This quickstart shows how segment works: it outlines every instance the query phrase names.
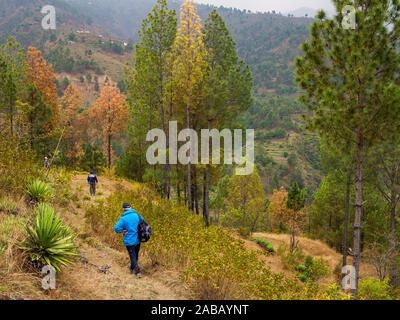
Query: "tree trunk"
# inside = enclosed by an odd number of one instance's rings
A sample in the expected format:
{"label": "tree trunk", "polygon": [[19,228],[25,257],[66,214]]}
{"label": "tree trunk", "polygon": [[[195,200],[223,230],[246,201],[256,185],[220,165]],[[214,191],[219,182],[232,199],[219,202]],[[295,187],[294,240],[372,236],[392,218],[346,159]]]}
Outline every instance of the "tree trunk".
{"label": "tree trunk", "polygon": [[391,218],[390,237],[389,242],[390,240],[390,250],[391,258],[389,270],[389,282],[392,286],[396,285],[397,279],[396,260],[397,256],[396,251],[396,241],[395,237],[396,225],[396,214],[397,198],[397,194],[393,187],[391,193]]}
{"label": "tree trunk", "polygon": [[347,244],[348,240],[348,227],[349,215],[350,195],[350,189],[351,183],[350,176],[349,174],[348,180],[346,186],[345,214],[344,227],[344,233],[343,252],[343,261],[342,265],[343,267],[347,265],[347,252],[348,248]]}
{"label": "tree trunk", "polygon": [[199,207],[198,190],[198,186],[196,183],[194,186],[194,201],[196,214],[199,215],[200,213]]}
{"label": "tree trunk", "polygon": [[[167,177],[167,173],[168,167],[167,169],[168,164],[166,162],[163,166],[163,189],[164,197],[167,198],[168,198],[168,190]],[[162,130],[166,135],[165,127],[166,129],[165,123],[164,108],[162,104],[162,100],[161,95],[160,97],[160,102],[159,100],[160,108],[160,112],[161,120]],[[163,90],[163,86],[161,84],[160,89],[160,95],[162,94]],[[166,147],[168,148],[168,138],[166,143],[167,143]],[[160,77],[160,81],[162,81],[162,77]],[[167,150],[162,150],[165,151]]]}
{"label": "tree trunk", "polygon": [[13,109],[10,114],[10,132],[11,136],[14,136],[14,122]]}
{"label": "tree trunk", "polygon": [[[189,157],[189,162],[187,166],[187,187],[188,197],[187,195],[188,201],[188,206],[189,210],[193,210],[192,203],[192,190],[191,171],[191,160]],[[190,129],[190,108],[188,104],[187,107],[187,128]]]}
{"label": "tree trunk", "polygon": [[291,231],[290,244],[290,253],[294,253],[295,247],[295,216],[292,221]]}
{"label": "tree trunk", "polygon": [[111,165],[111,135],[108,135],[108,168],[110,171]]}
{"label": "tree trunk", "polygon": [[362,180],[363,158],[363,140],[361,132],[358,137],[358,150],[357,159],[356,182],[355,206],[354,229],[354,242],[353,253],[354,251],[353,259],[353,263],[355,274],[355,288],[352,289],[353,296],[357,296],[358,292],[359,269],[360,259],[360,244],[361,226],[362,204]]}
{"label": "tree trunk", "polygon": [[177,188],[177,195],[178,201],[180,204],[181,200],[181,192],[179,178],[177,181],[177,186],[176,184]]}
{"label": "tree trunk", "polygon": [[205,175],[205,179],[204,198],[204,210],[203,215],[205,220],[206,226],[209,226],[209,190],[210,172],[210,166],[209,163],[206,167]]}
{"label": "tree trunk", "polygon": [[[206,226],[209,226],[209,193],[210,173],[210,164],[208,164],[206,165],[205,174],[205,178],[204,197],[204,206],[203,215],[205,220]],[[208,130],[210,130],[211,126],[210,120],[208,120]],[[210,141],[206,142],[209,143],[210,143]]]}
{"label": "tree trunk", "polygon": [[184,197],[185,205],[188,205],[187,194],[187,186],[184,182],[183,184],[184,188]]}
{"label": "tree trunk", "polygon": [[139,182],[142,182],[143,175],[142,164],[142,157],[141,159],[142,150],[141,143],[139,139],[139,148],[140,152],[139,159]]}

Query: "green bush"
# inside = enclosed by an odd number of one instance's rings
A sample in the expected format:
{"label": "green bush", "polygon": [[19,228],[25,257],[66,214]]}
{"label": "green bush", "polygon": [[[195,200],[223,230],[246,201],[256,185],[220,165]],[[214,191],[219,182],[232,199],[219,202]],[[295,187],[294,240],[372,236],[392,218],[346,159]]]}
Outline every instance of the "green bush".
{"label": "green bush", "polygon": [[0,135],[0,195],[21,194],[24,192],[27,177],[31,176],[34,165],[34,157],[32,156],[32,152],[28,147],[21,148],[21,142],[15,137],[11,137],[8,135]]}
{"label": "green bush", "polygon": [[330,273],[330,269],[325,261],[321,258],[313,259],[313,257],[309,256],[308,255],[305,259],[304,264],[300,264],[295,267],[295,270],[299,272],[299,276],[298,274],[299,279],[303,282],[311,281],[315,281],[321,278],[321,277],[328,276]]}
{"label": "green bush", "polygon": [[296,249],[293,253],[290,253],[289,248],[287,245],[280,245],[278,248],[277,253],[281,260],[284,269],[291,270],[295,269],[296,267],[297,266],[303,263],[305,257],[302,250],[300,248]]}
{"label": "green bush", "polygon": [[274,253],[274,249],[273,244],[269,241],[265,239],[254,238],[250,239],[255,242],[265,249],[268,253]]}
{"label": "green bush", "polygon": [[367,277],[359,281],[358,294],[358,299],[363,300],[393,300],[391,289],[387,279],[381,282],[378,278]]}
{"label": "green bush", "polygon": [[239,227],[238,230],[239,233],[242,237],[247,238],[250,236],[251,232],[250,228],[246,227]]}
{"label": "green bush", "polygon": [[327,262],[322,258],[310,258],[312,259],[311,263],[308,267],[309,273],[309,278],[314,281],[315,281],[323,277],[329,276],[331,272]]}
{"label": "green bush", "polygon": [[54,197],[54,190],[51,186],[50,184],[43,182],[39,180],[36,180],[29,182],[26,189],[31,201],[37,203],[42,202],[46,202],[50,200]]}
{"label": "green bush", "polygon": [[55,216],[54,208],[47,204],[39,203],[37,210],[37,217],[33,226],[26,225],[27,238],[20,248],[29,253],[31,258],[35,265],[41,266],[46,265],[52,265],[56,270],[60,270],[60,266],[72,263],[71,258],[77,255],[75,246],[73,242],[73,234],[69,228],[63,225],[63,222],[60,218],[59,214]]}
{"label": "green bush", "polygon": [[283,233],[285,234],[289,233],[289,229],[283,221],[280,221],[279,226],[279,233]]}

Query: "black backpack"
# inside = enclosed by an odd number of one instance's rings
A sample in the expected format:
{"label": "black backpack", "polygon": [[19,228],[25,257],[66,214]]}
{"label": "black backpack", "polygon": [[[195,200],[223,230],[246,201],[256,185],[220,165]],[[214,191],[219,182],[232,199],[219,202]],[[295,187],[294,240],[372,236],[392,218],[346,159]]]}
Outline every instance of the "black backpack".
{"label": "black backpack", "polygon": [[141,214],[138,214],[140,222],[139,221],[138,228],[138,238],[140,242],[148,242],[151,236],[151,228],[149,224],[144,220],[142,218],[140,215]]}

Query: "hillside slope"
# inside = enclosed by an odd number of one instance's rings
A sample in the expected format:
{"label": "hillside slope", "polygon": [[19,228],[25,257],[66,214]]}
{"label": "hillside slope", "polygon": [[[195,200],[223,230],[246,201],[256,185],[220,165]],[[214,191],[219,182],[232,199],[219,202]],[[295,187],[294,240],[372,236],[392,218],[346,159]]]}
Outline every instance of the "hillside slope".
{"label": "hillside slope", "polygon": [[85,211],[92,201],[100,201],[117,190],[128,189],[133,185],[123,180],[123,187],[120,181],[115,180],[105,177],[101,177],[98,189],[98,195],[91,201],[86,195],[88,187],[85,175],[78,175],[73,177],[71,181],[72,193],[77,197],[75,203],[70,203],[67,208],[59,208],[62,218],[77,234],[76,243],[79,248],[79,257],[73,265],[65,268],[57,277],[56,290],[46,292],[40,288],[41,279],[40,275],[30,274],[21,274],[26,285],[18,290],[0,292],[0,299],[70,299],[89,300],[93,299],[132,300],[150,300],[191,299],[191,293],[183,284],[177,272],[152,265],[146,257],[142,257],[140,262],[143,276],[140,280],[130,274],[128,269],[129,261],[128,254],[124,251],[115,250],[104,244],[85,222]]}
{"label": "hillside slope", "polygon": [[[66,220],[70,222],[78,232],[81,258],[72,268],[67,268],[60,279],[59,284],[59,290],[64,295],[69,295],[68,298],[76,299],[78,294],[79,299],[115,299],[120,300],[124,299],[137,300],[167,300],[186,299],[190,298],[189,292],[179,279],[179,274],[171,270],[166,270],[151,266],[150,262],[143,256],[141,260],[143,279],[137,279],[128,272],[129,258],[125,251],[121,252],[101,243],[100,239],[85,226],[84,215],[86,206],[92,201],[98,201],[107,197],[117,190],[121,190],[121,182],[104,177],[99,177],[98,195],[91,201],[84,200],[88,186],[85,175],[77,175],[71,180],[72,191],[85,203],[82,208],[76,208],[73,215],[66,211],[62,212]],[[111,265],[107,273],[101,272],[99,267]],[[123,189],[133,187],[131,183],[123,181]]]}
{"label": "hillside slope", "polygon": [[[90,198],[86,179],[87,175],[79,174],[72,177],[70,184],[73,201],[69,202],[66,206],[56,205],[57,210],[67,225],[71,227],[77,236],[75,242],[79,249],[79,257],[73,265],[66,267],[57,276],[56,290],[44,291],[41,287],[41,275],[36,271],[28,274],[21,265],[19,273],[7,273],[6,278],[2,278],[4,270],[0,269],[0,299],[89,299],[144,300],[148,299],[155,300],[182,300],[198,298],[200,293],[195,291],[193,287],[189,287],[183,277],[182,271],[169,264],[153,264],[147,253],[140,256],[140,264],[144,278],[137,279],[128,272],[129,259],[125,249],[111,247],[109,242],[105,241],[104,235],[93,230],[86,216],[87,209],[94,203],[102,203],[107,198],[118,192],[127,192],[131,190],[143,190],[140,184],[104,176],[99,177],[98,193],[95,198]],[[306,255],[310,255],[314,258],[323,258],[329,265],[332,273],[318,281],[322,289],[328,284],[337,282],[337,275],[334,270],[341,262],[341,256],[322,242],[298,237],[300,247]],[[232,235],[243,243],[246,252],[254,252],[265,265],[271,269],[275,277],[287,277],[298,283],[296,271],[285,269],[280,258],[276,253],[272,255],[265,255],[262,248],[254,242],[239,237],[233,233]],[[289,236],[280,234],[254,233],[253,237],[266,239],[272,242],[276,251],[280,245],[289,243]],[[361,264],[361,276],[375,276],[375,272],[371,265]],[[6,217],[0,211],[0,227]],[[114,230],[110,227],[106,232],[114,235]],[[142,194],[145,198],[148,194]],[[15,267],[9,266],[10,270]]]}

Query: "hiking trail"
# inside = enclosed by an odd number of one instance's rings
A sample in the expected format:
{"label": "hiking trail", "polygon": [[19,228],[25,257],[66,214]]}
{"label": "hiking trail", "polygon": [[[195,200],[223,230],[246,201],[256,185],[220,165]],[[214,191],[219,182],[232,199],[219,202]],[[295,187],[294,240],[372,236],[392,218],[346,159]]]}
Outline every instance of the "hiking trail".
{"label": "hiking trail", "polygon": [[[136,279],[134,275],[130,274],[128,267],[129,263],[128,253],[111,248],[102,242],[96,235],[92,233],[77,238],[80,256],[77,262],[63,271],[57,278],[57,287],[61,290],[55,290],[50,293],[51,298],[58,299],[89,299],[142,300],[174,300],[191,299],[190,289],[187,289],[179,278],[179,273],[156,266],[152,267],[149,261],[141,254],[139,261],[142,271],[142,279]],[[90,233],[91,228],[86,225],[85,218],[85,210],[97,199],[104,199],[117,190],[132,188],[134,184],[126,181],[120,181],[103,176],[99,176],[99,182],[97,186],[97,195],[89,200],[89,186],[87,182],[87,175],[75,175],[71,181],[72,193],[76,195],[82,204],[79,208],[75,202],[66,209],[60,209],[62,216],[69,225],[79,233],[85,232]]]}

